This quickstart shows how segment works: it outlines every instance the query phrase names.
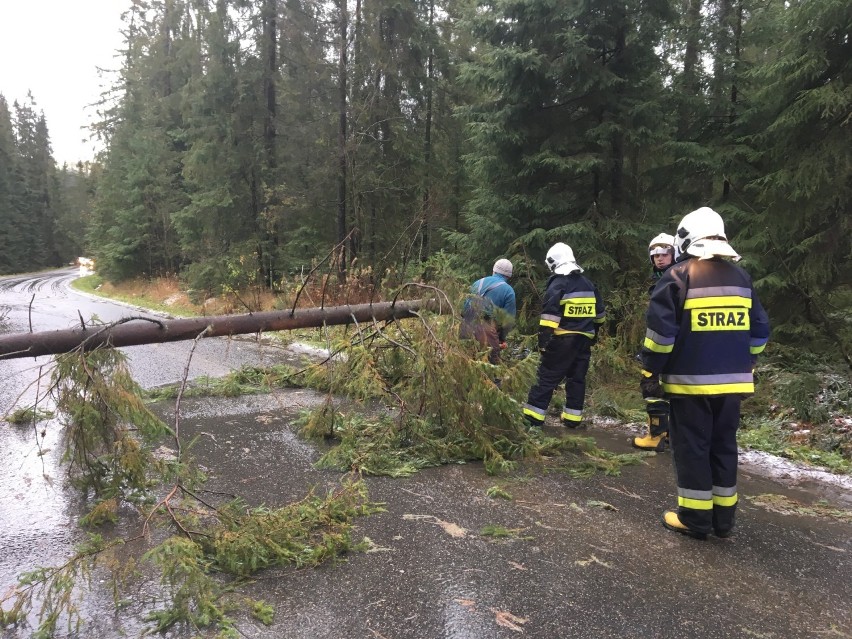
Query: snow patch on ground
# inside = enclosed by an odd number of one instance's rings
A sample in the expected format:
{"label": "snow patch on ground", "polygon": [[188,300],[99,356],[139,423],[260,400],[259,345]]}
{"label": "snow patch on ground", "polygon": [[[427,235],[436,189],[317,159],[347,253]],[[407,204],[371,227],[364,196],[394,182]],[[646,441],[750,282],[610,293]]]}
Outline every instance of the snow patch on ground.
{"label": "snow patch on ground", "polygon": [[327,349],[316,347],[305,343],[293,342],[287,346],[288,350],[300,355],[306,355],[313,358],[324,359],[328,357],[330,353]]}
{"label": "snow patch on ground", "polygon": [[[739,456],[739,462],[741,466],[749,466],[765,476],[785,481],[785,483],[794,485],[808,481],[812,481],[830,485],[852,492],[852,476],[836,474],[819,467],[809,466],[767,453],[759,451],[740,449]],[[619,430],[633,435],[643,433],[645,429],[645,424],[640,422],[623,423],[616,418],[606,417],[596,417],[593,421],[594,427],[607,431]]]}
{"label": "snow patch on ground", "polygon": [[759,451],[741,449],[739,455],[740,464],[745,464],[761,470],[768,476],[788,480],[794,484],[804,481],[815,481],[826,484],[830,484],[852,492],[852,476],[835,474],[818,467],[803,466],[790,460]]}

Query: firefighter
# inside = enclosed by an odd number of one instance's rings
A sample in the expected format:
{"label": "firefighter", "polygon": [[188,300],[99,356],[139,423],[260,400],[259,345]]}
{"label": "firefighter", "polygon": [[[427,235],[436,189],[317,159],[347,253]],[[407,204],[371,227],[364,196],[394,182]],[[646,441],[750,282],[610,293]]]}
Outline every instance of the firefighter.
{"label": "firefighter", "polygon": [[741,397],[754,393],[753,368],[757,355],[764,350],[769,334],[768,318],[756,295],[749,275],[733,263],[740,257],[727,241],[722,218],[712,209],[703,207],[686,215],[679,225],[675,241],[676,263],[664,273],[653,292],[647,313],[647,330],[641,354],[643,368],[640,386],[644,398],[668,398],[671,405],[669,432],[675,465],[678,496],[678,510],[663,512],[663,525],[668,529],[701,539],[711,532],[720,537],[729,537],[734,526],[737,501],[737,451],[736,432],[739,426]]}
{"label": "firefighter", "polygon": [[563,243],[557,243],[548,250],[545,263],[552,274],[547,283],[539,325],[538,346],[541,353],[537,382],[530,391],[523,412],[529,424],[540,427],[544,422],[547,410],[554,391],[561,382],[565,379],[566,401],[561,416],[562,425],[574,429],[581,425],[585,391],[585,380],[589,365],[591,348],[600,326],[605,321],[605,311],[602,299],[594,284],[582,274],[584,270],[577,264],[571,247]]}
{"label": "firefighter", "polygon": [[[641,437],[634,437],[632,443],[634,447],[659,452],[665,451],[668,445],[669,402],[661,398],[650,398],[646,400],[647,425],[648,433]],[[660,233],[651,240],[648,247],[649,259],[652,269],[652,282],[648,290],[650,296],[663,274],[674,262],[674,236],[664,233]]]}
{"label": "firefighter", "polygon": [[509,259],[501,258],[493,264],[492,275],[477,280],[471,285],[469,294],[465,301],[462,315],[463,319],[459,335],[463,339],[475,339],[481,344],[490,348],[489,355],[489,363],[496,365],[500,363],[500,351],[505,348],[507,335],[515,323],[516,311],[516,302],[515,291],[508,281],[513,275],[513,264]]}

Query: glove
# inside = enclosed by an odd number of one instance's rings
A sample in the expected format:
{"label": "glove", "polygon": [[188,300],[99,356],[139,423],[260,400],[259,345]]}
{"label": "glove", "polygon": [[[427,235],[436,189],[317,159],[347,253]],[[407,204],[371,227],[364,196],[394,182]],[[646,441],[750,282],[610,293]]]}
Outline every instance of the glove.
{"label": "glove", "polygon": [[660,385],[658,376],[654,375],[647,377],[643,376],[640,382],[640,387],[643,399],[652,398],[664,398],[664,393]]}
{"label": "glove", "polygon": [[539,328],[538,339],[538,345],[539,351],[543,353],[546,349],[547,345],[552,337],[554,330],[553,328],[545,326]]}

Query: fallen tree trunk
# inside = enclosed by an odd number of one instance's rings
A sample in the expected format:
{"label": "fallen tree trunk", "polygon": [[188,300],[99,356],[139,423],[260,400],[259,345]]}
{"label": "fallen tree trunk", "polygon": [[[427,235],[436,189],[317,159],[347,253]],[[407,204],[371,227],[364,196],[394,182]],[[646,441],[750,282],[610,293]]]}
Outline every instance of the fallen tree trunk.
{"label": "fallen tree trunk", "polygon": [[294,311],[279,311],[168,320],[155,318],[135,317],[105,326],[88,326],[75,329],[15,334],[0,336],[0,360],[63,353],[79,348],[90,350],[103,345],[117,347],[197,339],[203,331],[205,337],[228,336],[305,328],[410,318],[422,310],[447,311],[432,300],[414,300],[322,308],[298,309]]}

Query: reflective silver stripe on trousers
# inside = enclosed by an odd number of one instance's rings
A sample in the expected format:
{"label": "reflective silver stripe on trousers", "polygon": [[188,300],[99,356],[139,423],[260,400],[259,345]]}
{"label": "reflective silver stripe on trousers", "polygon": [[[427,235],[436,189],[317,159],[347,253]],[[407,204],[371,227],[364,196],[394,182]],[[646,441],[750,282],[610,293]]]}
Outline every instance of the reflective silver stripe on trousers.
{"label": "reflective silver stripe on trousers", "polygon": [[734,383],[749,383],[753,382],[753,376],[751,372],[746,373],[735,373],[708,375],[669,375],[663,374],[661,377],[662,381],[668,384],[697,385],[725,384]]}
{"label": "reflective silver stripe on trousers", "polygon": [[678,487],[678,496],[689,499],[702,500],[707,501],[712,500],[713,492],[709,490],[705,491],[691,489],[687,489]]}
{"label": "reflective silver stripe on trousers", "polygon": [[542,418],[546,417],[546,411],[536,407],[529,404],[523,404],[524,408],[529,411],[541,416]]}
{"label": "reflective silver stripe on trousers", "polygon": [[737,494],[737,486],[729,487],[722,487],[714,485],[712,489],[712,494],[717,496],[726,497],[731,497]]}

